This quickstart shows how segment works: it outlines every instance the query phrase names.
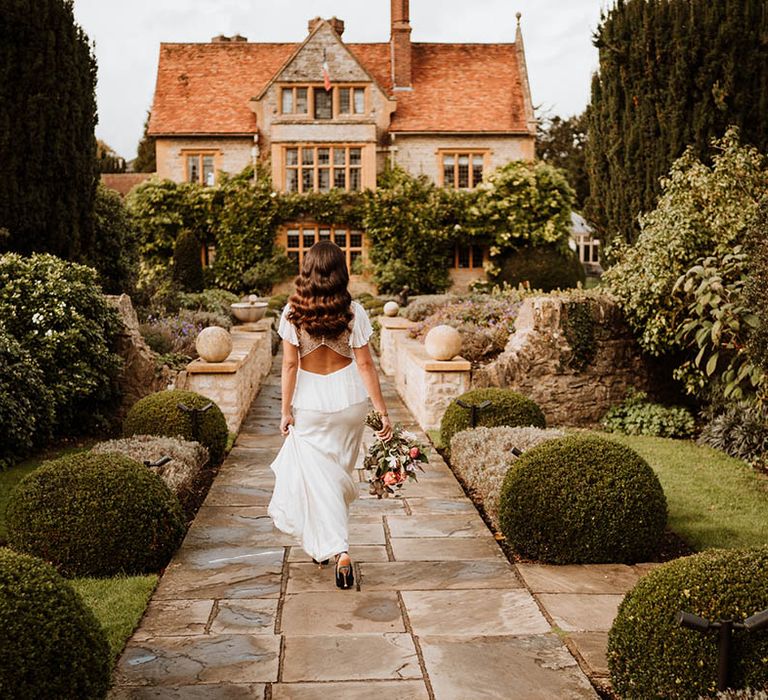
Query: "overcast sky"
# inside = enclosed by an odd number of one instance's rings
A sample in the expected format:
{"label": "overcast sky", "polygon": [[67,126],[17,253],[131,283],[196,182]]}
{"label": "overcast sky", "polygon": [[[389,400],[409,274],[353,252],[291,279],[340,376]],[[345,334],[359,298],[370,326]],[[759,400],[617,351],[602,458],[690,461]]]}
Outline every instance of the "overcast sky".
{"label": "overcast sky", "polygon": [[[98,64],[98,98],[99,120],[97,135],[124,157],[133,159],[153,95],[160,42],[202,42],[220,33],[231,35],[239,32],[251,41],[298,42],[306,38],[308,18],[337,16],[346,22],[344,38],[351,42],[379,42],[388,40],[390,3],[384,0],[74,0],[77,20],[95,44]],[[588,103],[590,78],[597,66],[597,53],[590,41],[607,0],[410,0],[412,40],[428,42],[514,42],[517,11],[522,13],[522,26],[534,104],[543,112],[568,116],[580,112]]]}

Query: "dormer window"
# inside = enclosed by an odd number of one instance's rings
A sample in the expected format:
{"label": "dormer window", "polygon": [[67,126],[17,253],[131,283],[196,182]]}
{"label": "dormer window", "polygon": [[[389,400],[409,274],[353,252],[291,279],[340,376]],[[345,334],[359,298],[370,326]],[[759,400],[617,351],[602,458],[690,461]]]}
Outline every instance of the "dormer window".
{"label": "dormer window", "polygon": [[316,120],[327,120],[360,116],[366,114],[366,87],[357,85],[336,85],[326,92],[324,85],[308,85],[304,86],[288,86],[280,88],[280,111],[283,116],[310,117]]}

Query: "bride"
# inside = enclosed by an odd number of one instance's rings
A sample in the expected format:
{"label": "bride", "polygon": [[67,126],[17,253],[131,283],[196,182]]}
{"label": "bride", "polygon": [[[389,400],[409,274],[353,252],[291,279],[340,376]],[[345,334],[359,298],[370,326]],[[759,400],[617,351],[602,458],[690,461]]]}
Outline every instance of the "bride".
{"label": "bride", "polygon": [[305,254],[300,275],[295,279],[296,291],[282,313],[278,331],[283,340],[281,433],[287,438],[271,467],[277,479],[268,512],[278,529],[300,540],[302,548],[317,563],[326,564],[332,555],[336,557],[335,577],[338,588],[351,588],[355,582],[348,552],[348,506],[357,496],[357,483],[353,478],[370,397],[374,407],[382,416],[382,429],[376,433],[381,440],[389,440],[392,430],[368,344],[372,329],[366,313],[360,304],[352,300],[347,288],[349,276],[343,251],[332,241],[319,241]]}

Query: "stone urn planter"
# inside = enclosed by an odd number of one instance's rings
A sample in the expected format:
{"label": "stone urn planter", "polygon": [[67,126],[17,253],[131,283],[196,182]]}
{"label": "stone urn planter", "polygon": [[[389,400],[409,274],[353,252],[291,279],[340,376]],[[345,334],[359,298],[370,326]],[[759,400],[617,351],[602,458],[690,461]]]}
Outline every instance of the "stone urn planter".
{"label": "stone urn planter", "polygon": [[198,335],[195,344],[198,353],[201,359],[210,363],[217,363],[222,362],[228,357],[232,350],[233,345],[231,336],[229,332],[223,328],[216,326],[212,326],[203,329]]}
{"label": "stone urn planter", "polygon": [[230,305],[231,310],[236,319],[242,323],[256,322],[264,317],[268,304],[265,300],[264,302],[254,295],[251,295],[244,301],[234,303]]}
{"label": "stone urn planter", "polygon": [[434,359],[443,361],[451,359],[460,353],[461,349],[461,336],[458,330],[449,325],[438,325],[430,330],[426,335],[424,343],[427,354]]}

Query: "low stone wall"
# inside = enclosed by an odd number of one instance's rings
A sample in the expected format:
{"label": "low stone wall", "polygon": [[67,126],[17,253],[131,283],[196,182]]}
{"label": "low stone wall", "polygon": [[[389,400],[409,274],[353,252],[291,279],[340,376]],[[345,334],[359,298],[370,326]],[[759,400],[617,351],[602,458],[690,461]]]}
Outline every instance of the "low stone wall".
{"label": "low stone wall", "polygon": [[231,333],[234,348],[225,361],[218,363],[205,362],[199,359],[192,362],[176,377],[175,388],[197,392],[216,402],[225,416],[229,431],[237,433],[244,418],[264,378],[271,368],[272,358],[271,318],[265,318],[253,324],[246,324],[234,327]]}
{"label": "low stone wall", "polygon": [[[472,373],[472,388],[494,386],[511,388],[531,398],[541,406],[549,425],[586,426],[597,423],[609,408],[623,399],[629,386],[648,391],[652,383],[652,370],[642,355],[615,302],[608,297],[592,297],[577,300],[551,296],[526,298],[515,321],[515,332],[510,338],[503,353],[494,361]],[[569,315],[589,320],[583,324],[591,337],[587,344],[588,362],[574,363],[574,350],[569,343]],[[580,306],[583,311],[581,315],[573,311]]]}
{"label": "low stone wall", "polygon": [[423,430],[439,429],[442,416],[451,400],[470,388],[470,363],[459,356],[449,361],[437,361],[428,356],[421,343],[409,337],[407,331],[414,324],[406,319],[398,317],[378,317],[381,327],[380,364],[383,372],[389,376],[394,376],[396,389]]}

